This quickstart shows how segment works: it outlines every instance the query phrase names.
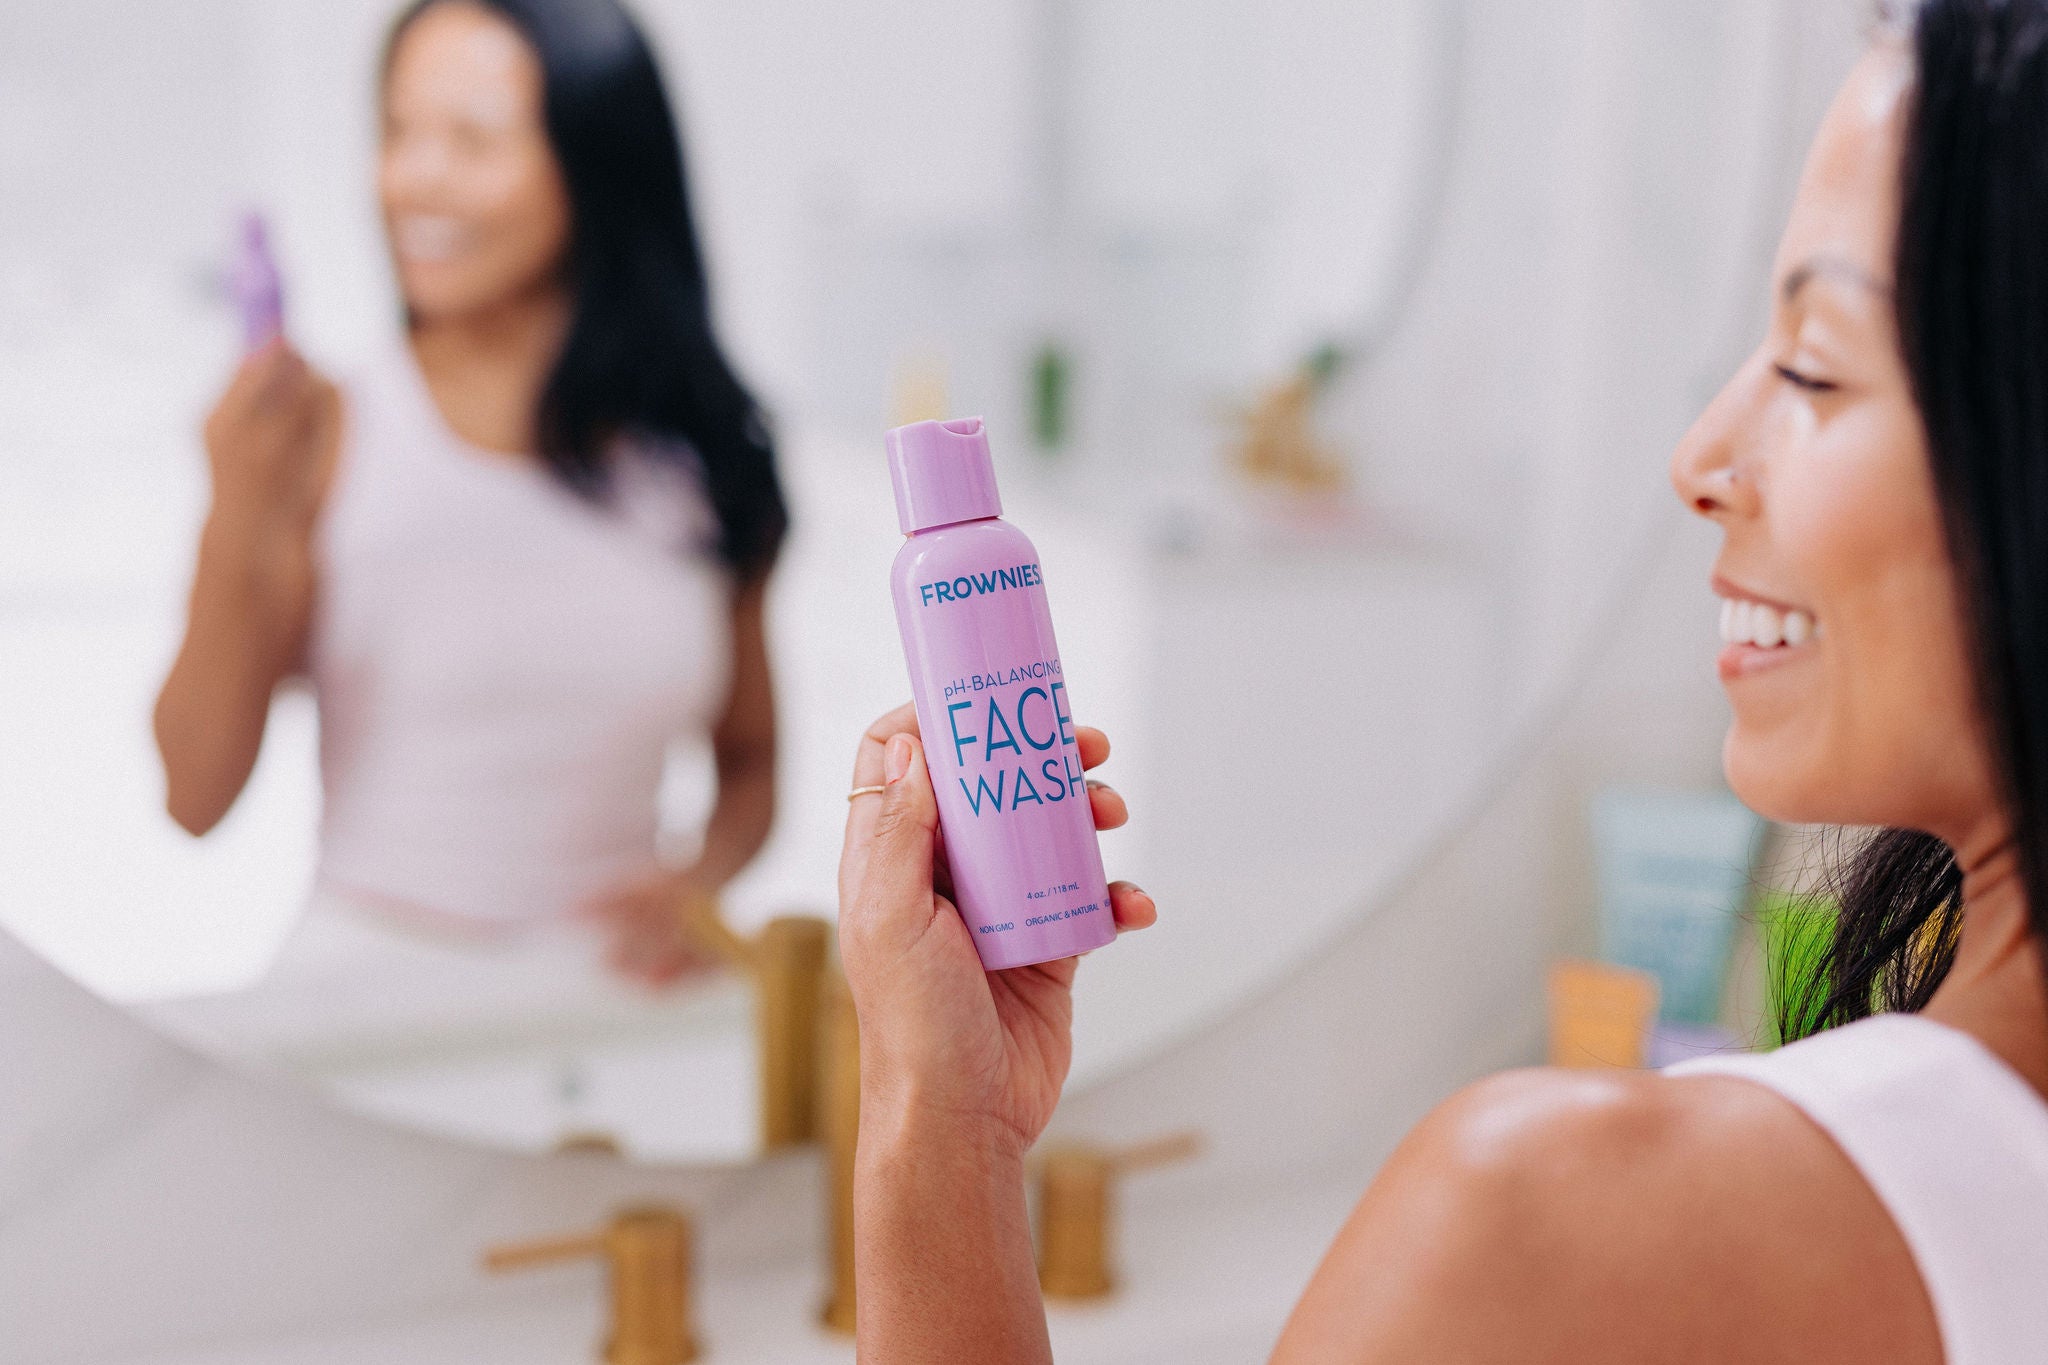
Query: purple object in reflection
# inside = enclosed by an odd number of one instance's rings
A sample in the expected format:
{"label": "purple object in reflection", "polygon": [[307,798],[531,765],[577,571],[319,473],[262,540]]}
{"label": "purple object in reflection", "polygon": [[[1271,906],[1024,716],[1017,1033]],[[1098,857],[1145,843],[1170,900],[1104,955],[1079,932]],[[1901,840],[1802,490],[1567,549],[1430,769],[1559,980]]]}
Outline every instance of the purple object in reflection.
{"label": "purple object in reflection", "polygon": [[228,287],[235,300],[242,321],[245,349],[254,351],[283,333],[283,304],[281,279],[269,245],[267,230],[261,216],[252,212],[243,217],[237,251],[228,276]]}
{"label": "purple object in reflection", "polygon": [[984,423],[974,418],[917,423],[892,430],[884,437],[901,527],[907,538],[892,568],[892,590],[957,904],[986,970],[995,970],[1070,957],[1111,942],[1115,928],[1067,691],[1035,548],[1023,533],[1003,520]]}

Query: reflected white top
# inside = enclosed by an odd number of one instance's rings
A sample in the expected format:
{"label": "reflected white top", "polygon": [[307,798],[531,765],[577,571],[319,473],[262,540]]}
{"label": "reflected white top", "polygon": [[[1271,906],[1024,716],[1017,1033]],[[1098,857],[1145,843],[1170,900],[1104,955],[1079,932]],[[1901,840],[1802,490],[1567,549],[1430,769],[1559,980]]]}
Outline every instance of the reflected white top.
{"label": "reflected white top", "polygon": [[557,917],[609,883],[644,870],[656,856],[660,783],[670,742],[706,734],[725,698],[730,670],[729,577],[711,552],[717,522],[692,472],[621,447],[610,507],[577,496],[536,460],[484,451],[460,441],[443,422],[407,348],[399,344],[347,386],[347,436],[316,540],[319,591],[309,648],[309,673],[318,700],[323,807],[317,880],[323,890],[404,912],[484,926]]}
{"label": "reflected white top", "polygon": [[1762,1055],[1724,1055],[1691,1060],[1667,1070],[1672,1075],[1725,1074],[1751,1079],[1786,1097],[1827,1133],[1858,1169],[1900,1229],[1932,1300],[1948,1365],[2035,1365],[2048,1359],[2048,1105],[2014,1072],[1970,1035],[1916,1015],[1891,1014],[1858,1021]]}

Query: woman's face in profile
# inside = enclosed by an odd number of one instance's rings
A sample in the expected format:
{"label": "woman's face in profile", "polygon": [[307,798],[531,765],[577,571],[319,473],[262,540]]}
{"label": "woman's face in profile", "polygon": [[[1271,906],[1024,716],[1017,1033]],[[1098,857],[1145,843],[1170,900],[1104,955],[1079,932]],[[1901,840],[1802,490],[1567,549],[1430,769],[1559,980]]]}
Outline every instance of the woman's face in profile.
{"label": "woman's face in profile", "polygon": [[445,0],[426,9],[403,31],[394,48],[384,86],[379,184],[382,211],[401,291],[412,314],[430,320],[462,316],[550,285],[558,278],[570,231],[569,199],[544,126],[543,83],[539,61],[517,28],[479,5]]}
{"label": "woman's face in profile", "polygon": [[1815,139],[1775,264],[1772,322],[1766,339],[1698,420],[1673,457],[1672,478],[1681,498],[1723,529],[1714,590],[1724,599],[1720,674],[1733,710],[1723,763],[1732,788],[1752,809],[1783,822],[1904,825],[1956,838],[1996,808],[1988,752],[1979,730],[1962,612],[1919,417],[1899,347],[1891,292],[1903,142],[1913,74],[1909,50],[1889,39],[1867,52],[1838,95]]}

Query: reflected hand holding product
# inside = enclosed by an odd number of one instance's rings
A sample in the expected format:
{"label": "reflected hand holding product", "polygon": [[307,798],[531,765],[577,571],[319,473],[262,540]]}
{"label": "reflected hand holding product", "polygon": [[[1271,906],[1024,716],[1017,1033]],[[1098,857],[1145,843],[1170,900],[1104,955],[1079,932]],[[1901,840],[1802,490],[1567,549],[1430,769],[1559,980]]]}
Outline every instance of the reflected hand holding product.
{"label": "reflected hand holding product", "polygon": [[620,977],[659,991],[712,971],[727,954],[725,942],[709,939],[703,925],[721,927],[717,892],[687,868],[658,867],[608,887],[581,905],[577,915],[602,931],[610,942],[605,955],[608,967]]}
{"label": "reflected hand holding product", "polygon": [[920,422],[889,430],[885,439],[901,529],[908,538],[892,569],[892,592],[909,667],[920,732],[925,738],[955,902],[989,971],[1072,957],[1114,939],[1115,926],[1067,690],[1035,548],[1024,534],[1002,519],[984,423],[971,418]]}

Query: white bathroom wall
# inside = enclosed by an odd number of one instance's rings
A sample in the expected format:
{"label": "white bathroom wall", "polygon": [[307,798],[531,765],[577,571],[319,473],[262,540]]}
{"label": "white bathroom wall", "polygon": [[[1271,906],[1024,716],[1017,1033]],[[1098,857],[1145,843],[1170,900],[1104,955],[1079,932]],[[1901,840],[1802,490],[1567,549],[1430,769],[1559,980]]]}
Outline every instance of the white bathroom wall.
{"label": "white bathroom wall", "polygon": [[1798,79],[1800,8],[1763,0],[1690,7],[1661,0],[1586,0],[1553,6],[1480,2],[1466,7],[1447,199],[1408,307],[1378,361],[1341,388],[1328,421],[1357,448],[1365,491],[1397,525],[1427,528],[1501,564],[1516,595],[1504,648],[1520,700],[1547,697],[1593,640],[1587,632],[1617,580],[1612,567],[1651,535],[1668,499],[1660,470],[1674,443],[1761,327],[1769,251],[1800,156],[1803,128],[1787,105]]}
{"label": "white bathroom wall", "polygon": [[244,141],[231,133],[242,121],[249,71],[236,31],[243,0],[193,0],[173,6],[126,0],[68,0],[67,4],[0,4],[0,161],[7,187],[0,199],[0,322],[10,340],[59,323],[68,310],[119,310],[123,295],[197,284],[182,273],[206,258],[221,229],[216,207],[246,181],[250,168]]}
{"label": "white bathroom wall", "polygon": [[1230,361],[1242,368],[1231,378],[1282,373],[1322,341],[1349,336],[1362,325],[1389,284],[1384,275],[1421,181],[1439,94],[1426,85],[1438,75],[1442,20],[1451,7],[1349,0],[1278,0],[1250,7],[1232,0],[1100,0],[1084,7],[1078,60],[1073,195],[1078,211],[1109,233],[1171,232],[1191,224],[1236,224],[1249,238],[1244,325]]}

